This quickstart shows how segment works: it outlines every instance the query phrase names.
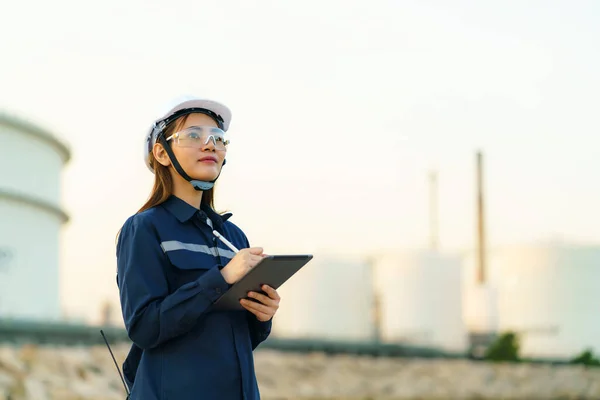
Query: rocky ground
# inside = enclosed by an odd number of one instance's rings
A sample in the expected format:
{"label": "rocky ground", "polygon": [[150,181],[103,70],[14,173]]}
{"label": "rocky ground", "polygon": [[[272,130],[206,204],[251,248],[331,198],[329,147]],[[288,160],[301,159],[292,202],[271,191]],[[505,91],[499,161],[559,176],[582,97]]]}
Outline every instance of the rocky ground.
{"label": "rocky ground", "polygon": [[[379,358],[282,353],[269,350],[258,350],[255,354],[258,378],[263,398],[267,400],[322,399],[426,399],[600,399],[600,369],[589,369],[579,366],[560,366],[513,364],[491,364],[459,360],[430,360]],[[87,347],[70,347],[32,346],[13,347],[0,344],[0,400],[124,400],[124,390],[110,355],[105,346]],[[120,365],[127,351],[127,346],[115,346],[113,350]]]}

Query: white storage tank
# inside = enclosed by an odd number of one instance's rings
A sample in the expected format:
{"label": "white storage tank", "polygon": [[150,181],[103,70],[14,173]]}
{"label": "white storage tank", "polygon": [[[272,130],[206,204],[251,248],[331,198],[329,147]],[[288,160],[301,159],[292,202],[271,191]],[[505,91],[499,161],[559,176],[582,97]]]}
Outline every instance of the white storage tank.
{"label": "white storage tank", "polygon": [[492,334],[497,332],[498,328],[498,295],[497,291],[498,279],[498,272],[493,261],[495,252],[488,250],[487,262],[484,273],[484,282],[481,283],[477,282],[478,256],[476,251],[469,251],[464,254],[463,261],[462,281],[463,293],[463,318],[467,329],[470,333],[479,334]]}
{"label": "white storage tank", "polygon": [[462,352],[468,348],[468,336],[462,317],[462,292],[461,259],[457,256],[444,255],[437,252],[424,250],[419,252],[392,253],[379,255],[374,259],[375,287],[380,303],[380,332],[382,341],[408,343],[419,346],[433,347],[444,350]]}
{"label": "white storage tank", "polygon": [[59,290],[59,240],[61,227],[69,218],[60,206],[61,190],[61,170],[71,157],[67,147],[48,132],[32,124],[12,116],[0,114],[0,141],[3,154],[0,158],[0,239],[0,318],[15,318],[51,320],[60,318],[61,312]]}
{"label": "white storage tank", "polygon": [[550,243],[531,246],[515,246],[495,251],[492,260],[492,268],[498,271],[498,292],[499,332],[512,330],[522,334],[522,346],[521,351],[524,356],[570,358],[589,347],[598,355],[600,350],[600,246],[575,246],[558,243]]}
{"label": "white storage tank", "polygon": [[278,290],[282,297],[281,305],[273,323],[273,336],[286,338],[321,339],[341,341],[359,341],[372,340],[374,335],[373,316],[373,294],[371,266],[367,260],[351,257],[342,257],[326,254],[315,254],[312,260]]}

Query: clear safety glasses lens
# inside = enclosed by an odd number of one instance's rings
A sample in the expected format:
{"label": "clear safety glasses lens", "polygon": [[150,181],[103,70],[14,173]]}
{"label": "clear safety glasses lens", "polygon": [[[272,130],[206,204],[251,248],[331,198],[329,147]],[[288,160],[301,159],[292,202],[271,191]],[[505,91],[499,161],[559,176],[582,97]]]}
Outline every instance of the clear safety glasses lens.
{"label": "clear safety glasses lens", "polygon": [[225,132],[219,128],[208,126],[196,126],[194,127],[190,127],[175,133],[167,138],[167,141],[172,140],[178,147],[201,148],[212,142],[216,150],[226,150],[229,141],[225,137]]}

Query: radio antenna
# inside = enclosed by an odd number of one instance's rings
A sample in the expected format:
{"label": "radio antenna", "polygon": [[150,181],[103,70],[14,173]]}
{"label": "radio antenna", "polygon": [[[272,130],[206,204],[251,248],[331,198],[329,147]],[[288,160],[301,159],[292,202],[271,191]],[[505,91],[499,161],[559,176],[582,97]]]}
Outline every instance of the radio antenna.
{"label": "radio antenna", "polygon": [[103,330],[99,330],[105,342],[113,360],[118,372],[124,387],[127,394],[127,399],[129,399],[130,395],[130,394],[123,376],[112,351],[104,333]]}

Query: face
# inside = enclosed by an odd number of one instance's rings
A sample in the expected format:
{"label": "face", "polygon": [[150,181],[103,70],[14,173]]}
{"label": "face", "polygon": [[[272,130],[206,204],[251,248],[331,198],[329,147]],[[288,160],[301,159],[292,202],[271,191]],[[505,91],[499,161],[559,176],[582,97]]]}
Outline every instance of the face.
{"label": "face", "polygon": [[[189,114],[184,124],[176,129],[174,133],[166,138],[171,145],[173,152],[181,166],[188,175],[194,179],[206,181],[212,181],[217,177],[221,168],[226,155],[226,149],[223,149],[223,142],[218,140],[205,140],[207,136],[213,134],[216,139],[220,138],[219,131],[216,122],[210,117],[204,114]],[[160,144],[155,144],[154,149],[154,155],[158,162],[165,166],[170,166],[171,162],[168,156]]]}

